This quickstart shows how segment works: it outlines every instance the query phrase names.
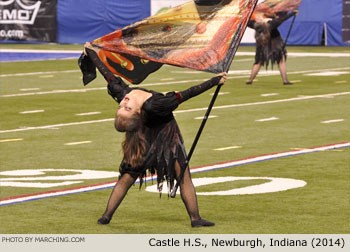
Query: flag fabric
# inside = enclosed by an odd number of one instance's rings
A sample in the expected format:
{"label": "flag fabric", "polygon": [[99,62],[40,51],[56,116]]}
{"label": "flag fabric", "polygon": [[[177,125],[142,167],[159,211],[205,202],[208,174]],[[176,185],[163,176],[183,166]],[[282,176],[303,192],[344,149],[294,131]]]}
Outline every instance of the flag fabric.
{"label": "flag fabric", "polygon": [[259,0],[251,18],[253,20],[257,20],[265,18],[274,18],[277,16],[281,16],[286,14],[287,12],[298,9],[301,3],[301,0]]}
{"label": "flag fabric", "polygon": [[168,64],[191,69],[216,73],[227,71],[232,61],[253,11],[258,0],[193,0],[169,9],[94,40],[90,43],[99,49],[98,57],[113,73],[122,77],[134,84],[140,83],[151,73],[157,70],[164,64]]}

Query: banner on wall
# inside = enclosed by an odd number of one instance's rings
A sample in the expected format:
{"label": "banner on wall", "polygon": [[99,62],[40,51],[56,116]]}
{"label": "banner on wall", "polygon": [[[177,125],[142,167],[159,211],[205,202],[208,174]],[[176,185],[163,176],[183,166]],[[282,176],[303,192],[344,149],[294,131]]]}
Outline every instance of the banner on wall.
{"label": "banner on wall", "polygon": [[136,84],[141,82],[151,73],[160,68],[163,63],[191,69],[216,73],[227,71],[231,63],[246,28],[247,24],[256,4],[257,0],[195,0],[173,7],[141,21],[108,34],[91,42],[98,50],[98,57],[113,73],[123,77],[132,83]]}
{"label": "banner on wall", "polygon": [[0,0],[0,40],[23,41],[56,42],[56,31],[57,27],[56,14],[56,10],[57,0],[42,0],[38,1],[30,0]]}

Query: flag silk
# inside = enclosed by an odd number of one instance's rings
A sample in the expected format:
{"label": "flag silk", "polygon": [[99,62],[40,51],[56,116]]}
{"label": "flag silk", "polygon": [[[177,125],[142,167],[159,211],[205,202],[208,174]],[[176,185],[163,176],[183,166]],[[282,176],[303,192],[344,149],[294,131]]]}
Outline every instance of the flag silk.
{"label": "flag silk", "polygon": [[228,71],[232,61],[256,4],[258,0],[194,0],[174,7],[101,37],[91,42],[92,46],[96,47],[100,59],[113,73],[122,77],[134,84],[140,83],[151,73],[157,70],[164,64],[168,64],[191,69],[216,73]]}
{"label": "flag silk", "polygon": [[258,21],[265,18],[275,18],[277,14],[279,16],[280,16],[285,14],[290,11],[298,9],[301,3],[301,0],[259,0],[251,18],[252,20],[256,20]]}

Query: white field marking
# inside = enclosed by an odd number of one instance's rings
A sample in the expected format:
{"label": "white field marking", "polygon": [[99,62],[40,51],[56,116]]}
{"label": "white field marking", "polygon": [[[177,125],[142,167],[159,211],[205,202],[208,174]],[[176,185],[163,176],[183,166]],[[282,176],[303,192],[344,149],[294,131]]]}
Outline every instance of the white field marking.
{"label": "white field marking", "polygon": [[335,119],[335,120],[321,121],[321,123],[326,124],[339,122],[343,122],[345,120],[343,119]]}
{"label": "white field marking", "polygon": [[23,53],[56,53],[60,54],[65,53],[80,53],[83,51],[81,50],[58,50],[40,49],[0,49],[0,52],[4,52]]}
{"label": "white field marking", "polygon": [[230,147],[226,147],[214,149],[216,151],[222,151],[226,150],[235,149],[242,148],[242,146],[228,146]]}
{"label": "white field marking", "polygon": [[24,73],[8,74],[0,74],[0,77],[9,77],[26,76],[39,75],[48,74],[52,74],[69,73],[76,73],[81,71],[79,70],[64,70],[62,71],[55,71],[39,72],[34,72]]}
{"label": "white field marking", "polygon": [[4,139],[0,140],[0,143],[7,142],[21,141],[25,139],[22,138],[19,138],[15,139]]}
{"label": "white field marking", "polygon": [[[242,165],[270,160],[280,158],[287,157],[304,154],[313,153],[326,150],[331,150],[350,147],[350,142],[346,142],[344,143],[340,143],[323,146],[307,149],[295,151],[290,151],[259,156],[219,163],[211,165],[204,166],[193,168],[191,168],[191,173],[197,173],[211,171],[221,169],[230,168]],[[36,194],[19,196],[12,197],[0,199],[0,206],[9,205],[13,204],[26,202],[50,197],[54,197],[75,194],[85,192],[107,189],[109,189],[115,186],[116,182],[108,182],[100,184],[93,185],[80,187],[76,188],[71,188],[47,192],[37,193]],[[154,181],[156,178],[156,176],[148,176],[144,181]],[[135,183],[139,183],[138,179]],[[81,172],[85,172],[82,169]]]}
{"label": "white field marking", "polygon": [[163,81],[171,81],[175,79],[173,78],[164,78],[159,80]]}
{"label": "white field marking", "polygon": [[40,90],[40,88],[24,88],[20,89],[20,91],[33,91]]}
{"label": "white field marking", "polygon": [[114,121],[114,118],[110,118],[108,119],[97,120],[87,121],[77,122],[61,124],[50,125],[34,127],[27,127],[10,130],[1,130],[0,133],[5,133],[16,132],[32,130],[43,129],[54,129],[67,126],[72,126],[86,124],[90,124],[97,123]]}
{"label": "white field marking", "polygon": [[307,76],[337,76],[345,74],[349,74],[350,72],[346,72],[344,71],[340,72],[334,71],[330,71],[326,72],[316,73],[304,74]]}
{"label": "white field marking", "polygon": [[80,142],[74,142],[66,143],[63,145],[69,146],[76,145],[87,144],[93,142],[91,141],[82,141]]}
{"label": "white field marking", "polygon": [[14,187],[34,188],[48,188],[53,187],[64,186],[81,183],[85,181],[71,181],[69,182],[63,182],[47,183],[39,182],[35,183],[31,182],[1,182],[1,186]]}
{"label": "white field marking", "polygon": [[[84,180],[100,179],[107,178],[114,178],[120,175],[118,172],[101,171],[91,170],[60,169],[39,169],[33,170],[30,169],[26,170],[16,170],[0,172],[0,176],[13,176],[9,178],[0,178],[0,182],[1,186],[21,187],[42,188],[48,188],[68,185],[80,183],[84,182]],[[50,176],[49,173],[46,177],[41,175],[46,175],[49,172],[64,172],[75,173],[72,175],[60,175]],[[36,182],[34,181],[51,181],[49,182]],[[57,182],[50,182],[52,181],[59,181]]]}
{"label": "white field marking", "polygon": [[43,112],[46,110],[33,110],[31,111],[27,111],[19,112],[20,114],[24,114],[39,113]]}
{"label": "white field marking", "polygon": [[[350,57],[350,53],[308,53],[292,52],[288,52],[288,58],[289,56],[298,57]],[[255,56],[255,52],[237,52],[236,55],[239,56]]]}
{"label": "white field marking", "polygon": [[[275,100],[261,102],[257,102],[241,104],[234,104],[230,105],[216,106],[212,108],[214,109],[224,109],[237,107],[241,107],[258,105],[271,104],[285,102],[297,101],[313,99],[318,98],[329,98],[329,96],[331,96],[350,95],[350,92],[344,92],[340,93],[337,93],[321,95],[306,96],[291,98]],[[207,110],[207,107],[203,108],[202,108],[183,110],[175,111],[175,113],[184,113],[198,111],[203,111]]]}
{"label": "white field marking", "polygon": [[[83,51],[81,50],[60,50],[40,49],[0,49],[0,52],[16,52],[21,53],[19,52],[27,53],[25,52],[34,53],[59,53],[57,54],[66,53],[80,53]],[[304,57],[308,56],[313,57],[350,57],[350,53],[344,52],[346,53],[334,53],[328,52],[322,53],[318,53],[310,52],[312,53],[292,52],[288,52],[288,56],[300,57]],[[234,55],[241,56],[255,56],[255,52],[236,52],[236,54]]]}
{"label": "white field marking", "polygon": [[[338,149],[332,149],[330,150],[322,150],[325,151],[330,151],[341,152],[344,150]],[[307,148],[289,148],[292,150],[307,150]]]}
{"label": "white field marking", "polygon": [[271,118],[258,119],[254,121],[259,122],[263,122],[268,121],[279,120],[279,118],[275,117],[269,117]]}
{"label": "white field marking", "polygon": [[[200,120],[204,119],[204,116],[199,116],[201,117],[196,117],[193,119]],[[218,116],[214,115],[211,115],[206,118],[215,118]]]}
{"label": "white field marking", "polygon": [[[225,95],[230,94],[230,92],[219,92],[218,95]],[[215,95],[213,94],[215,93],[210,93],[211,96]]]}
{"label": "white field marking", "polygon": [[[14,94],[0,95],[0,98],[5,98],[22,96],[37,95],[57,94],[68,93],[82,93],[90,91],[105,90],[106,90],[105,86],[100,88],[84,88],[80,89],[60,90],[55,90],[38,92],[26,93]],[[168,82],[164,82],[154,83],[135,85],[129,85],[132,87],[147,87],[151,86],[151,87],[155,86],[172,85],[190,83],[207,81],[206,80],[208,79],[196,79],[192,80],[174,81]],[[334,70],[339,70],[350,69],[350,68],[335,68],[335,69],[313,70],[301,71],[287,73],[290,75],[293,74],[298,74],[311,73],[323,71]],[[233,76],[226,78],[229,79],[237,79],[249,77],[249,73],[248,75]],[[266,75],[279,75],[278,71],[275,72],[277,73],[273,73],[265,74]],[[256,82],[259,80],[255,79],[254,81]],[[63,72],[67,72],[68,71],[61,71]],[[68,72],[73,72],[73,70],[71,71]],[[3,76],[1,75],[0,75],[1,78]],[[76,73],[77,71],[74,70]]]}
{"label": "white field marking", "polygon": [[39,76],[39,78],[52,78],[55,76],[53,75],[43,75]]}
{"label": "white field marking", "polygon": [[343,83],[347,83],[347,81],[343,80],[341,81],[336,81],[334,82],[338,84]]}
{"label": "white field marking", "polygon": [[[308,96],[304,96],[292,98],[275,100],[260,102],[249,103],[241,104],[237,104],[218,106],[213,107],[213,109],[225,109],[239,107],[270,104],[286,102],[306,100],[318,98],[328,98],[329,96],[333,96],[350,95],[350,92],[343,92],[341,93],[337,93],[321,95]],[[72,126],[84,124],[88,124],[106,122],[114,121],[114,118],[108,118],[106,119],[77,122],[62,124],[48,125],[44,126],[32,127],[28,127],[15,129],[5,130],[0,130],[0,134],[5,133],[17,132],[24,131],[42,129],[49,129],[62,127],[67,126]],[[207,107],[202,108],[198,108],[185,110],[178,110],[174,111],[174,114],[187,113],[198,111],[206,111]]]}
{"label": "white field marking", "polygon": [[[308,183],[304,182],[306,181],[286,178],[260,177],[214,177],[212,178],[208,177],[203,178],[193,178],[192,180],[195,187],[199,187],[205,185],[220,183],[235,181],[250,180],[270,180],[267,182],[256,185],[248,186],[241,188],[232,189],[223,191],[199,192],[195,193],[198,195],[246,195],[257,194],[278,192],[303,187]],[[146,191],[155,193],[159,193],[156,185],[151,185],[153,186],[146,187]],[[180,194],[179,190],[176,194]]]}
{"label": "white field marking", "polygon": [[[203,74],[203,72],[202,71],[190,70],[175,70],[171,71],[171,73],[180,74]],[[231,75],[233,75],[250,74],[251,70],[229,70],[228,74]]]}
{"label": "white field marking", "polygon": [[275,96],[279,95],[279,93],[269,93],[265,94],[261,94],[262,97]]}
{"label": "white field marking", "polygon": [[74,114],[77,116],[82,116],[93,115],[100,114],[102,113],[97,111],[95,112],[90,112],[82,113]]}

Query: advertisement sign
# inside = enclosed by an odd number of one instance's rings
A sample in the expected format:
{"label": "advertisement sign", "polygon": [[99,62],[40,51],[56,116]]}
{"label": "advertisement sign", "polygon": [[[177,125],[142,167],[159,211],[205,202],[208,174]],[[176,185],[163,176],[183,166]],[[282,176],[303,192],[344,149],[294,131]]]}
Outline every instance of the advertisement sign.
{"label": "advertisement sign", "polygon": [[0,40],[21,41],[31,41],[52,42],[56,42],[56,31],[57,27],[56,14],[56,10],[57,0],[43,0],[39,1],[31,0],[0,0]]}

